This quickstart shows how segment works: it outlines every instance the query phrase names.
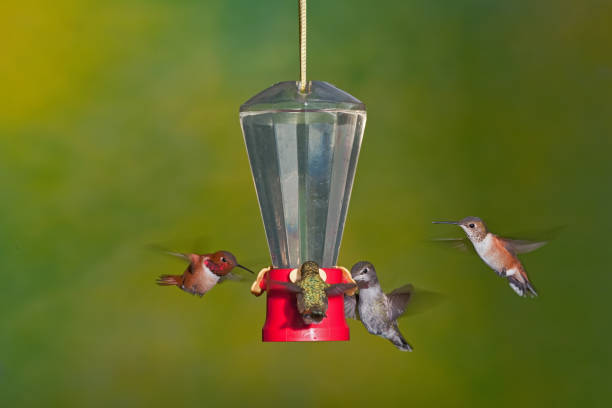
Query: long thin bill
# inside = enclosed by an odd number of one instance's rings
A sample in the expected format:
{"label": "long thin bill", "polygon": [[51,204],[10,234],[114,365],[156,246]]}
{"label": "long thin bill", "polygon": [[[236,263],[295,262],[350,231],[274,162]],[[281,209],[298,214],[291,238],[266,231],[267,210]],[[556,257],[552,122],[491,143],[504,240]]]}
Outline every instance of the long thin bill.
{"label": "long thin bill", "polygon": [[434,221],[431,223],[436,224],[450,224],[457,225],[460,223],[456,221]]}
{"label": "long thin bill", "polygon": [[245,270],[253,274],[255,273],[251,270],[239,264],[236,265],[236,266]]}

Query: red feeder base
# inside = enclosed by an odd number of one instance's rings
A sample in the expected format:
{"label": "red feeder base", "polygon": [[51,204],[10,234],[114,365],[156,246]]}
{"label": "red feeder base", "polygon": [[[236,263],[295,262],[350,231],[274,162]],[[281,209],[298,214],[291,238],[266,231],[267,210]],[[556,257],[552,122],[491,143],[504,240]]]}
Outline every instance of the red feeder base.
{"label": "red feeder base", "polygon": [[[349,328],[345,320],[343,295],[329,297],[327,316],[321,323],[308,325],[304,323],[297,310],[295,294],[288,292],[285,286],[269,284],[269,280],[273,280],[289,282],[289,275],[292,269],[270,269],[260,283],[261,289],[267,290],[267,305],[266,320],[262,332],[262,341],[268,342],[315,341],[346,341],[350,339]],[[344,282],[341,268],[323,268],[327,275],[326,282],[331,284]]]}

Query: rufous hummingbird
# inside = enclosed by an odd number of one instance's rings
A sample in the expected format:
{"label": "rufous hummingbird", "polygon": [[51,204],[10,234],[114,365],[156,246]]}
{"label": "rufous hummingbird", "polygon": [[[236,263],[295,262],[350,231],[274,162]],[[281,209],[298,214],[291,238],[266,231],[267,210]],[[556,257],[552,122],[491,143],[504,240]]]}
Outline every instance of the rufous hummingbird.
{"label": "rufous hummingbird", "polygon": [[231,273],[233,268],[238,267],[252,273],[254,272],[239,264],[233,254],[227,251],[220,251],[210,254],[181,253],[177,252],[165,251],[169,254],[180,258],[190,263],[182,275],[162,275],[157,279],[157,284],[161,286],[176,286],[187,292],[201,297],[214,287],[217,284],[227,280],[240,280],[240,277]]}
{"label": "rufous hummingbird", "polygon": [[[546,244],[545,241],[537,242],[504,238],[498,236],[488,231],[486,225],[480,218],[474,217],[467,217],[459,221],[434,221],[433,224],[452,224],[460,226],[465,232],[477,253],[484,262],[500,276],[506,278],[510,286],[518,295],[524,297],[529,296],[536,297],[537,293],[531,284],[524,268],[517,256],[517,254],[530,252]],[[461,240],[454,240],[462,247]]]}

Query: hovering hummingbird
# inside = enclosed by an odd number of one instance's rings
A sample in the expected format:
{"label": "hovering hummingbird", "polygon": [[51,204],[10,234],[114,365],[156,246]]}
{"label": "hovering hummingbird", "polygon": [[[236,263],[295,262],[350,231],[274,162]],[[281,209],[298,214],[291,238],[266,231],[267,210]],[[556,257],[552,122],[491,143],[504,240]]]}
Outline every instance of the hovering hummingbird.
{"label": "hovering hummingbird", "polygon": [[414,290],[413,286],[409,284],[396,289],[386,295],[382,290],[374,266],[370,262],[362,261],[355,264],[350,271],[353,278],[357,283],[359,290],[358,294],[352,296],[344,295],[344,302],[345,316],[361,321],[369,333],[390,340],[400,351],[412,351],[412,348],[402,335],[398,327],[397,319],[403,314]]}
{"label": "hovering hummingbird", "polygon": [[[500,237],[488,231],[486,225],[480,218],[474,217],[467,217],[459,221],[434,221],[433,224],[452,224],[460,226],[465,232],[467,237],[482,260],[500,276],[507,279],[510,287],[521,297],[531,296],[536,297],[537,293],[531,284],[524,268],[517,256],[517,254],[530,252],[539,248],[546,244],[546,241],[537,242],[522,240],[518,240]],[[460,247],[465,247],[466,243],[459,239],[454,240]]]}
{"label": "hovering hummingbird", "polygon": [[157,284],[161,286],[177,286],[181,289],[187,292],[201,297],[205,294],[217,284],[227,280],[241,280],[240,276],[231,273],[232,268],[239,267],[253,274],[253,271],[239,264],[233,254],[227,251],[220,251],[210,254],[202,254],[184,253],[165,251],[167,253],[189,262],[188,266],[182,275],[162,275],[157,279]]}
{"label": "hovering hummingbird", "polygon": [[295,283],[278,281],[270,281],[270,283],[280,284],[286,287],[289,291],[297,294],[297,308],[305,324],[318,324],[325,318],[328,306],[328,297],[340,295],[346,291],[355,288],[355,283],[348,283],[328,284],[320,277],[318,264],[312,261],[307,261],[300,266]]}

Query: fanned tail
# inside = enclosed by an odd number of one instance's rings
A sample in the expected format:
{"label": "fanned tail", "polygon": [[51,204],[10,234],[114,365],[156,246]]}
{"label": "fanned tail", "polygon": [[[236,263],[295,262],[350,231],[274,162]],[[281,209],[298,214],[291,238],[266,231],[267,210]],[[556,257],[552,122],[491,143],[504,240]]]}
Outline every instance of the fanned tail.
{"label": "fanned tail", "polygon": [[522,280],[517,278],[513,276],[507,278],[510,286],[519,296],[524,297],[537,297],[538,295],[535,289],[525,275]]}
{"label": "fanned tail", "polygon": [[157,279],[156,283],[161,286],[181,286],[182,284],[182,275],[162,275]]}

